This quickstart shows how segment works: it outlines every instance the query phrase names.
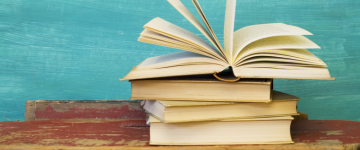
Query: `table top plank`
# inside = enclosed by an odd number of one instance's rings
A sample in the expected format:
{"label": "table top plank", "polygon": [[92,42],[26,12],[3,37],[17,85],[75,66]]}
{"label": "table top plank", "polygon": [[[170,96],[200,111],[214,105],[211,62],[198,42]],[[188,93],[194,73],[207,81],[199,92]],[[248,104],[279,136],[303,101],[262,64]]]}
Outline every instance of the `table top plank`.
{"label": "table top plank", "polygon": [[121,149],[145,149],[150,150],[155,149],[178,150],[176,149],[188,150],[199,149],[197,150],[209,149],[307,149],[360,149],[360,122],[341,120],[307,120],[307,115],[302,115],[291,123],[291,134],[294,144],[244,145],[226,145],[204,146],[149,146],[149,127],[145,122],[145,114],[138,101],[68,101],[64,100],[58,101],[49,101],[41,100],[26,102],[26,110],[25,117],[27,121],[16,121],[0,122],[0,149],[30,149],[39,150],[62,149],[110,150]]}
{"label": "table top plank", "polygon": [[39,100],[35,101],[27,101],[25,107],[25,121],[42,120],[53,120],[88,119],[100,119],[123,120],[125,119],[130,120],[134,120],[145,119],[145,113],[140,105],[140,101],[122,100],[59,100],[51,101],[49,100]]}
{"label": "table top plank", "polygon": [[146,125],[145,120],[68,120],[47,120],[43,121],[16,121],[0,122],[0,149],[12,148],[21,146],[35,149],[59,147],[70,148],[75,146],[78,148],[82,147],[84,148],[93,147],[101,149],[114,148],[122,147],[128,149],[129,147],[141,149],[145,148],[149,149],[166,147],[167,148],[190,148],[203,149],[204,147],[212,149],[215,148],[232,148],[239,147],[248,149],[265,148],[275,149],[276,148],[292,149],[311,148],[326,149],[330,147],[333,149],[344,149],[348,147],[356,147],[360,140],[360,122],[339,120],[301,120],[293,121],[291,128],[291,134],[295,144],[275,145],[234,145],[212,146],[176,146],[172,147],[166,146],[149,146],[149,126]]}
{"label": "table top plank", "polygon": [[333,120],[296,120],[292,122],[291,129],[291,134],[294,141],[299,142],[303,142],[307,143],[312,142],[321,142],[323,139],[323,142],[329,141],[342,143],[346,144],[351,143],[360,143],[360,122],[355,121]]}

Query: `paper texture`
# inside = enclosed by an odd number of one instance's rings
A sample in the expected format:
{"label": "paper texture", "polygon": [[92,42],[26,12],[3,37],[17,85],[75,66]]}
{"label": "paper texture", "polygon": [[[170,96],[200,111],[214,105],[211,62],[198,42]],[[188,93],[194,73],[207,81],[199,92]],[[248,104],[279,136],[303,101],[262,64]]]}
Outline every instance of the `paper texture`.
{"label": "paper texture", "polygon": [[151,65],[165,63],[173,61],[177,61],[185,59],[199,59],[206,58],[211,59],[207,57],[202,55],[190,52],[184,51],[181,52],[173,53],[170,54],[153,57],[151,57],[145,60],[145,61],[138,65],[138,67],[143,67]]}
{"label": "paper texture", "polygon": [[305,37],[300,35],[290,35],[288,36],[277,36],[265,38],[255,41],[249,44],[243,49],[241,50],[236,59],[236,63],[238,61],[248,54],[259,50],[272,49],[295,49],[314,48],[320,48],[319,46]]}
{"label": "paper texture", "polygon": [[193,3],[203,21],[209,32],[215,42],[217,46],[217,47],[224,56],[224,53],[220,43],[217,38],[207,19],[205,16],[205,15],[202,10],[198,1],[199,0],[192,0]]}
{"label": "paper texture", "polygon": [[182,3],[180,0],[168,0],[169,3],[177,10],[192,24],[210,41],[215,47],[219,47],[218,46],[214,40],[204,27],[201,24],[193,15]]}
{"label": "paper texture", "polygon": [[[203,121],[206,122],[225,122],[242,121],[252,121],[269,120],[291,120],[295,119],[291,116],[278,116],[274,117],[270,117],[256,118],[250,118],[234,119],[223,120],[213,121]],[[162,123],[161,121],[150,115],[149,114],[149,118],[147,118],[147,122],[152,123]]]}
{"label": "paper texture", "polygon": [[221,54],[209,44],[204,40],[198,36],[182,28],[164,20],[158,17],[152,20],[146,24],[145,24],[144,28],[148,29],[154,32],[162,34],[178,40],[182,41],[186,43],[193,44],[193,45],[198,47],[220,57],[223,55]]}
{"label": "paper texture", "polygon": [[[232,59],[233,39],[235,18],[236,0],[227,0],[225,13],[224,30],[224,51],[225,55],[228,60],[234,60]],[[230,62],[229,62],[230,64],[232,63]]]}
{"label": "paper texture", "polygon": [[[219,105],[224,105],[235,104],[239,104],[239,102],[220,102],[202,101],[184,101],[166,100],[156,100],[161,103],[167,107],[181,107],[196,106],[200,106]],[[277,91],[273,91],[272,96],[272,101],[280,101],[297,100],[301,100],[298,97],[288,94]]]}
{"label": "paper texture", "polygon": [[237,57],[237,54],[246,46],[252,42],[261,39],[268,37],[276,36],[295,35],[312,35],[311,33],[305,30],[298,27],[293,26],[284,24],[282,23],[274,23],[270,24],[264,24],[248,26],[240,29],[234,32],[233,55],[234,56],[236,56],[236,57],[233,57],[233,63],[235,62],[235,58]]}
{"label": "paper texture", "polygon": [[190,45],[187,43],[185,43],[176,39],[171,38],[151,31],[147,29],[145,29],[141,34],[141,35],[138,40],[139,41],[147,43],[170,47],[188,51],[196,53],[210,57],[220,61],[226,61],[219,56],[212,54],[207,51],[202,50],[197,47]]}

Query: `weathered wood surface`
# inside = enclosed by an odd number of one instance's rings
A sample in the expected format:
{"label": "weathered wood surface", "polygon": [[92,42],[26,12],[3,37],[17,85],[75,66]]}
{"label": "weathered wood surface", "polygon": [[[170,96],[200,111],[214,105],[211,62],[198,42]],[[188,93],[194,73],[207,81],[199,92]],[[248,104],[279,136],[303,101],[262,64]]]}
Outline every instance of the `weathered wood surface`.
{"label": "weathered wood surface", "polygon": [[145,114],[140,106],[138,101],[47,101],[42,100],[38,101],[28,101],[26,104],[26,112],[25,117],[29,120],[38,120],[36,121],[0,122],[0,149],[190,149],[291,149],[360,149],[360,122],[352,121],[328,120],[307,120],[307,114],[300,115],[303,120],[295,120],[291,125],[291,134],[295,144],[275,145],[232,145],[210,146],[149,146],[149,128],[145,123]]}
{"label": "weathered wood surface", "polygon": [[117,149],[183,149],[187,150],[200,149],[200,150],[207,149],[360,149],[360,122],[339,120],[307,120],[307,114],[302,114],[299,120],[293,121],[291,125],[291,134],[295,144],[273,145],[229,145],[207,146],[149,146],[149,128],[145,123],[145,114],[139,104],[140,101],[41,101],[28,101],[26,104],[26,112],[25,117],[29,120],[38,120],[34,121],[0,122],[0,149],[92,149],[96,150]]}
{"label": "weathered wood surface", "polygon": [[128,120],[134,120],[145,119],[145,114],[140,105],[139,101],[119,100],[106,100],[90,101],[82,100],[84,101],[68,100],[50,101],[48,100],[39,100],[35,101],[27,101],[25,108],[25,121],[44,120],[66,120],[93,119],[119,120],[127,119]]}
{"label": "weathered wood surface", "polygon": [[214,146],[149,146],[149,127],[145,124],[145,120],[111,120],[107,121],[103,120],[92,121],[70,120],[48,120],[46,121],[29,121],[7,122],[0,122],[0,149],[90,149],[155,149],[159,148],[166,149],[252,149],[352,149],[359,148],[360,138],[360,122],[352,121],[328,120],[303,120],[293,121],[291,128],[291,133],[295,144],[275,145],[236,145]]}

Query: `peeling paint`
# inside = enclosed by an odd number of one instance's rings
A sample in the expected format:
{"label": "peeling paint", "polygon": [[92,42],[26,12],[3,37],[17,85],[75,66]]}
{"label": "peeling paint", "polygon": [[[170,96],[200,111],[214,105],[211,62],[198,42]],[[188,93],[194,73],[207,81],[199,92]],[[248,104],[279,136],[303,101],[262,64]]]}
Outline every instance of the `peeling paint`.
{"label": "peeling paint", "polygon": [[98,146],[109,145],[115,142],[111,140],[106,140],[90,139],[82,139],[80,140],[75,140],[75,142],[73,142],[77,145],[82,146]]}
{"label": "peeling paint", "polygon": [[343,135],[344,134],[342,130],[337,130],[339,131],[321,131],[321,133],[326,133],[326,135]]}
{"label": "peeling paint", "polygon": [[344,143],[338,140],[317,140],[315,141],[319,144],[326,145],[341,145]]}
{"label": "peeling paint", "polygon": [[127,143],[129,147],[130,146],[144,146],[149,142],[147,141],[141,141],[137,140],[134,140],[130,141]]}

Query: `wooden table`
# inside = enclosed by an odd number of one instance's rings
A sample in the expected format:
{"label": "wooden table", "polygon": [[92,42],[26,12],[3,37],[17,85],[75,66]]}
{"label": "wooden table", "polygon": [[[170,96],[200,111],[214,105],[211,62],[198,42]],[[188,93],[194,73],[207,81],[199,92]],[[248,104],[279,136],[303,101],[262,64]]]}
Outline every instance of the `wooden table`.
{"label": "wooden table", "polygon": [[[119,149],[183,149],[187,150],[200,149],[200,150],[207,149],[360,149],[360,122],[340,120],[296,120],[292,122],[291,129],[291,134],[295,144],[271,145],[228,145],[206,146],[149,146],[149,127],[145,124],[144,113],[138,105],[138,102],[128,101],[95,101],[91,102],[87,101],[32,101],[27,103],[26,108],[27,121],[14,121],[0,122],[0,149],[88,149],[92,150]],[[123,114],[118,117],[118,113]],[[61,116],[65,118],[58,118]]]}

